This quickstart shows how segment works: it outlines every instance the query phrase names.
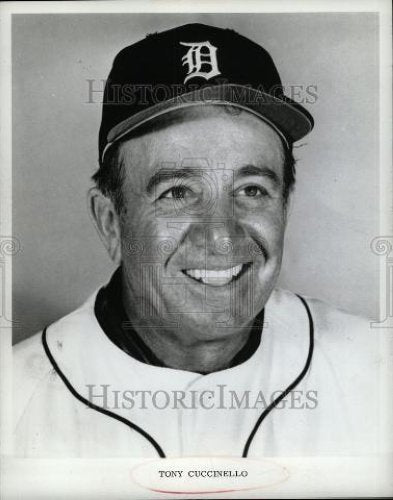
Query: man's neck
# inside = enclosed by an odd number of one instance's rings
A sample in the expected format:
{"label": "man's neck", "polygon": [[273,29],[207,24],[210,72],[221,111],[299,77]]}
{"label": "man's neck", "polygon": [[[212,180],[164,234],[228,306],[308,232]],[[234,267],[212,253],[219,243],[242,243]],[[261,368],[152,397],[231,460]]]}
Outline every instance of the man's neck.
{"label": "man's neck", "polygon": [[239,365],[251,357],[256,351],[260,343],[264,318],[264,310],[261,310],[252,323],[245,328],[235,328],[231,330],[227,327],[209,331],[209,335],[206,339],[207,329],[202,330],[198,324],[194,324],[194,330],[189,324],[177,325],[172,322],[169,327],[163,328],[163,323],[158,325],[153,322],[148,323],[138,316],[137,301],[124,292],[125,288],[123,284],[122,269],[118,268],[107,285],[100,290],[97,296],[95,306],[95,315],[102,329],[112,342],[129,355],[143,363],[159,367],[168,367],[205,374]]}
{"label": "man's neck", "polygon": [[[186,339],[182,341],[169,330],[154,326],[138,328],[135,324],[134,329],[143,341],[166,367],[177,369],[202,373],[209,373],[227,368],[233,359],[246,344],[250,335],[251,329],[251,325],[246,328],[244,328],[235,335],[208,341],[204,340],[192,340]],[[179,325],[177,328],[184,332],[188,332],[187,325],[183,326]],[[126,302],[124,306],[128,317],[132,318],[131,311],[129,312]]]}
{"label": "man's neck", "polygon": [[[245,325],[230,327],[223,327],[219,325],[212,327],[208,340],[204,333],[200,331],[199,325],[191,325],[186,323],[187,315],[182,316],[184,323],[175,324],[167,326],[154,322],[154,318],[148,325],[138,317],[138,312],[135,307],[136,301],[132,297],[123,280],[121,293],[124,310],[133,328],[145,344],[164,365],[171,368],[202,373],[209,373],[221,370],[229,367],[236,356],[243,350],[247,350],[246,359],[252,354],[259,344],[260,334],[262,327],[261,321],[257,322],[253,319]],[[253,326],[257,331],[253,330],[257,337],[257,342],[251,342],[252,346],[248,346]],[[242,358],[237,362],[243,362]]]}

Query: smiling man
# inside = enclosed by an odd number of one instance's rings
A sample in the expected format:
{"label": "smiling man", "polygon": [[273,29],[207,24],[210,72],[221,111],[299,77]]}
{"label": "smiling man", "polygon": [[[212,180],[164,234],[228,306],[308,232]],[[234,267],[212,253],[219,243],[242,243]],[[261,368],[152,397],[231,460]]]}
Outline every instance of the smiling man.
{"label": "smiling man", "polygon": [[[121,184],[123,204],[116,212],[110,197],[102,195],[103,187],[91,189],[91,201],[93,216],[102,239],[114,259],[122,266],[121,275],[125,312],[136,326],[136,331],[144,342],[166,366],[199,372],[211,372],[228,367],[232,359],[247,342],[255,316],[262,310],[274,286],[280,268],[286,213],[284,190],[285,151],[279,135],[258,117],[244,111],[234,114],[226,106],[214,105],[205,107],[201,105],[168,112],[169,117],[158,119],[149,131],[121,142],[116,151],[116,161],[123,166],[124,174]],[[141,256],[129,251],[130,243],[141,243],[144,248]],[[237,312],[232,314],[231,300],[237,296]],[[167,251],[162,251],[162,244],[168,244]],[[145,310],[151,310],[151,314],[145,318]],[[179,166],[170,169],[164,165]]]}
{"label": "smiling man", "polygon": [[[17,347],[15,372],[21,392],[16,397],[15,447],[24,455],[103,456],[253,455],[346,454],[368,452],[377,445],[372,429],[375,418],[371,396],[374,380],[367,370],[373,358],[368,323],[313,299],[275,288],[281,265],[289,201],[295,178],[292,144],[306,135],[314,126],[310,113],[283,94],[280,78],[269,54],[263,48],[233,31],[193,24],[156,34],[122,50],[116,57],[106,85],[99,142],[99,167],[88,199],[92,218],[112,261],[119,267],[108,284],[96,292],[82,307]],[[356,373],[360,366],[366,367],[366,376]],[[363,401],[368,387],[370,402]]]}

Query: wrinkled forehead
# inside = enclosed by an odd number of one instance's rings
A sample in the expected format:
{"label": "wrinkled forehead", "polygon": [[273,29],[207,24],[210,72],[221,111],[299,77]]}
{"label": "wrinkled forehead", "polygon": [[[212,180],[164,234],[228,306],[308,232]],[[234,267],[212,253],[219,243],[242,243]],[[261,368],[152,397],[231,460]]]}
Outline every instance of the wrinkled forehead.
{"label": "wrinkled forehead", "polygon": [[133,131],[119,146],[120,159],[133,176],[140,174],[147,175],[158,168],[177,168],[181,166],[216,168],[239,168],[246,163],[265,163],[280,170],[285,156],[285,146],[280,136],[270,124],[248,112],[229,105],[196,105],[168,113]]}

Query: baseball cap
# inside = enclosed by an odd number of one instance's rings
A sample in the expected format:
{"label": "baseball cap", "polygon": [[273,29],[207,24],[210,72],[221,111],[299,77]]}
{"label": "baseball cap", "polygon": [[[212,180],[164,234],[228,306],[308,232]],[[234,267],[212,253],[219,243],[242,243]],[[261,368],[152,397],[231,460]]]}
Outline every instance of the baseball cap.
{"label": "baseball cap", "polygon": [[139,126],[175,109],[197,105],[217,105],[224,104],[247,110],[256,115],[273,127],[287,144],[293,143],[306,135],[313,127],[313,119],[310,113],[298,103],[284,95],[281,80],[272,58],[264,48],[231,29],[224,29],[202,24],[188,24],[159,33],[149,34],[142,40],[121,50],[115,58],[104,91],[102,118],[99,136],[99,157],[101,162],[109,148]]}

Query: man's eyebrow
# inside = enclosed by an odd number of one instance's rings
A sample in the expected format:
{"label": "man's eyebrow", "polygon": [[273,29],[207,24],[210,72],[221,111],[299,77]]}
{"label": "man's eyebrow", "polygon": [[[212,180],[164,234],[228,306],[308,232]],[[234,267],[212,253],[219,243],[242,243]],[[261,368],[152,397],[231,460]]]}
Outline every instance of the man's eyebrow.
{"label": "man's eyebrow", "polygon": [[[185,168],[183,169],[161,169],[152,175],[148,182],[146,189],[147,193],[150,194],[154,191],[155,187],[162,182],[180,179],[187,179],[195,176],[196,175],[201,175],[202,169],[196,168]],[[235,177],[240,178],[250,176],[262,176],[267,177],[272,180],[274,184],[278,187],[282,184],[278,176],[271,168],[264,166],[259,166],[248,164],[243,166],[235,172]]]}
{"label": "man's eyebrow", "polygon": [[248,176],[262,176],[270,178],[277,187],[281,186],[281,181],[279,177],[275,171],[268,167],[264,166],[258,166],[250,164],[243,166],[235,172],[235,177],[240,178]]}
{"label": "man's eyebrow", "polygon": [[186,168],[184,169],[161,169],[156,172],[149,180],[146,189],[147,193],[150,194],[153,192],[155,187],[162,182],[167,181],[179,179],[184,179],[192,177],[201,173],[201,169],[196,169]]}

